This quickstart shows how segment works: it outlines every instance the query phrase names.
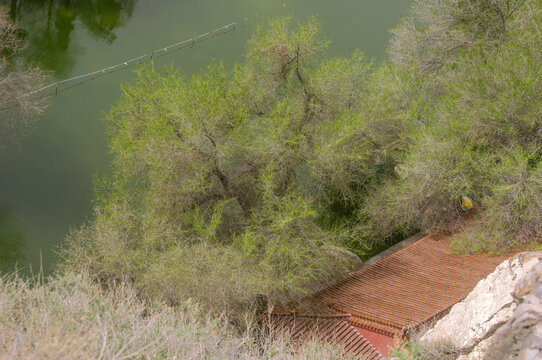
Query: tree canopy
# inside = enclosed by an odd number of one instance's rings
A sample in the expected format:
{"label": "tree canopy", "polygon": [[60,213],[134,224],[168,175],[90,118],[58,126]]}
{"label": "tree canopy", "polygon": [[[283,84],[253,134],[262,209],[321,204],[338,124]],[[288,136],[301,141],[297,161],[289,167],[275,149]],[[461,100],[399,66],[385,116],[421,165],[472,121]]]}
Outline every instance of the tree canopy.
{"label": "tree canopy", "polygon": [[462,230],[453,243],[455,251],[504,251],[511,248],[536,244],[542,235],[542,95],[541,91],[542,7],[536,0],[506,1],[419,0],[408,17],[394,30],[389,60],[375,65],[358,51],[345,58],[326,57],[327,40],[322,39],[317,21],[313,19],[297,26],[291,18],[269,19],[261,23],[247,46],[245,61],[230,70],[217,61],[190,78],[171,68],[158,72],[151,63],[139,68],[137,81],[123,88],[123,97],[106,117],[111,149],[115,155],[113,176],[96,180],[97,202],[94,220],[72,234],[65,255],[67,267],[84,267],[104,279],[130,279],[143,293],[175,303],[186,297],[194,297],[216,309],[238,309],[264,302],[288,301],[324,285],[352,268],[351,253],[365,256],[416,231],[431,231],[462,213],[461,198],[471,198],[481,213],[478,228]]}
{"label": "tree canopy", "polygon": [[[164,293],[168,301],[175,302],[184,296],[196,296],[208,303],[246,304],[262,297],[271,300],[285,300],[320,286],[334,276],[352,268],[350,262],[344,259],[340,235],[320,225],[321,212],[331,208],[337,197],[344,203],[356,197],[353,188],[371,180],[370,155],[361,147],[346,155],[343,151],[359,131],[355,116],[372,65],[358,51],[348,58],[323,60],[327,42],[319,39],[320,28],[315,19],[294,28],[291,19],[272,19],[261,24],[248,45],[245,63],[228,72],[221,63],[215,63],[189,79],[171,68],[159,74],[149,64],[139,69],[137,83],[124,88],[123,98],[107,117],[108,132],[115,157],[113,179],[98,181],[99,204],[94,222],[75,235],[79,247],[85,239],[91,239],[81,253],[87,253],[99,262],[90,264],[104,277],[133,276],[145,291]],[[349,179],[343,178],[341,168],[352,168]]]}

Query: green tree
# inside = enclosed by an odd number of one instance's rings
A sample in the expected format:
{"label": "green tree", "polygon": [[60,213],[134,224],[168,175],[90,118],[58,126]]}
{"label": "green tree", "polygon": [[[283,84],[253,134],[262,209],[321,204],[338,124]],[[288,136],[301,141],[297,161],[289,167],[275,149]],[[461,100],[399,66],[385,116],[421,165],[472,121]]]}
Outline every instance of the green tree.
{"label": "green tree", "polygon": [[540,171],[542,128],[541,108],[542,64],[541,4],[535,1],[438,1],[426,0],[416,2],[411,17],[399,26],[391,48],[392,58],[403,71],[412,73],[410,84],[420,84],[409,98],[409,120],[415,124],[410,132],[411,144],[396,166],[396,175],[389,178],[369,196],[361,215],[369,225],[369,232],[379,238],[391,237],[394,232],[420,228],[429,232],[461,214],[461,196],[469,196],[481,211],[477,224],[456,237],[455,250],[468,252],[486,250],[497,252],[536,241],[541,238],[542,196]]}
{"label": "green tree", "polygon": [[542,5],[534,0],[518,1],[482,0],[476,2],[423,0],[417,2],[411,15],[398,27],[390,49],[391,61],[374,67],[358,51],[345,58],[325,59],[326,40],[320,39],[318,22],[311,20],[294,28],[291,19],[271,19],[261,24],[248,44],[245,61],[229,71],[217,62],[189,79],[171,68],[159,74],[150,64],[139,68],[137,83],[125,87],[122,99],[106,118],[114,160],[112,177],[97,181],[97,202],[95,219],[71,235],[65,254],[67,267],[86,268],[103,279],[131,280],[142,293],[174,303],[192,296],[214,309],[238,310],[261,304],[288,301],[319,288],[352,268],[345,247],[363,257],[418,230],[432,231],[462,213],[461,197],[470,197],[481,212],[476,223],[455,238],[454,249],[466,252],[486,250],[497,252],[532,243],[542,236],[541,138]]}
{"label": "green tree", "polygon": [[[106,278],[130,278],[148,295],[162,297],[173,303],[191,295],[218,309],[240,309],[262,301],[286,301],[317,288],[352,267],[341,248],[342,238],[332,228],[321,227],[321,212],[340,199],[355,198],[353,188],[371,178],[367,149],[353,147],[347,139],[355,139],[361,127],[356,116],[371,66],[358,51],[348,58],[325,60],[321,58],[328,42],[319,39],[319,25],[313,20],[294,28],[290,19],[272,19],[261,24],[248,44],[246,61],[229,72],[218,62],[187,80],[180,72],[169,69],[159,75],[150,64],[139,69],[137,83],[124,88],[123,98],[106,118],[114,156],[114,177],[97,183],[99,198],[95,220],[73,235],[66,260],[77,266],[86,261],[88,268]],[[337,153],[332,160],[324,149]],[[353,174],[343,173],[350,168]]]}
{"label": "green tree", "polygon": [[78,32],[86,29],[92,37],[104,41],[109,44],[113,43],[117,36],[115,30],[119,27],[124,25],[131,16],[137,0],[62,0],[32,1],[0,0],[0,4],[5,3],[7,10],[9,6],[9,14],[12,20],[20,25],[20,31],[24,34],[28,48],[23,55],[27,62],[37,61],[44,68],[55,72],[57,77],[68,76],[74,64],[79,45],[77,44]]}

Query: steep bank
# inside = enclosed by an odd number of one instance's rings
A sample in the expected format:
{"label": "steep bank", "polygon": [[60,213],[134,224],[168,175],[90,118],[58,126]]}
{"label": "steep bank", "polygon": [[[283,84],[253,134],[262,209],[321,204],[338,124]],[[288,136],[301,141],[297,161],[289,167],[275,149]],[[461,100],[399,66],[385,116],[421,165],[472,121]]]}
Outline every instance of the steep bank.
{"label": "steep bank", "polygon": [[0,360],[25,360],[44,359],[67,360],[106,359],[181,359],[185,360],[208,359],[224,359],[253,360],[265,358],[270,360],[319,359],[343,359],[340,349],[313,343],[298,350],[295,354],[287,344],[279,339],[272,341],[266,336],[255,337],[251,332],[240,333],[222,318],[216,318],[204,311],[194,301],[185,301],[175,309],[159,302],[149,304],[138,298],[135,291],[125,283],[108,290],[104,289],[84,275],[65,274],[48,280],[44,285],[38,278],[34,281],[25,281],[16,276],[0,277]]}

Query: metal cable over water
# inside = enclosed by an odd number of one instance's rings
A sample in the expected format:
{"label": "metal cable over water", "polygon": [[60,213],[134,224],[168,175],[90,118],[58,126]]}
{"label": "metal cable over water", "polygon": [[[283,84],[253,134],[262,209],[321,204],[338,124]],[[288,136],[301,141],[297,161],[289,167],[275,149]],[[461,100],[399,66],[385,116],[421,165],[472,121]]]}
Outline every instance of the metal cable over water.
{"label": "metal cable over water", "polygon": [[[72,87],[100,77],[106,74],[121,70],[140,63],[146,60],[151,60],[155,57],[160,57],[176,51],[186,48],[192,48],[196,43],[214,38],[215,36],[223,35],[235,30],[237,22],[231,23],[199,35],[194,34],[191,38],[151,51],[146,54],[127,60],[111,66],[80,75],[61,80],[55,82],[29,92],[19,97],[20,98],[43,93],[45,90],[54,88],[54,94],[43,95],[45,97],[59,94],[59,85],[70,83],[74,84],[62,90],[66,90]],[[11,104],[17,100],[16,98],[0,103],[1,106],[0,110],[4,110],[12,106]],[[9,106],[2,106],[7,104],[10,104]]]}

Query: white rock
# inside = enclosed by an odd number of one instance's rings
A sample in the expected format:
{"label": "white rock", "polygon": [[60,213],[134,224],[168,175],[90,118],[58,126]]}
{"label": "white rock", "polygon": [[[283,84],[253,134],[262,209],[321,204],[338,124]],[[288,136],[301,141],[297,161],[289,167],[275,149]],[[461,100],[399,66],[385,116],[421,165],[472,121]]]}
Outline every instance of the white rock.
{"label": "white rock", "polygon": [[491,344],[491,338],[484,340],[477,345],[476,346],[468,355],[462,355],[457,358],[457,360],[483,360],[485,359],[485,355],[487,350]]}
{"label": "white rock", "polygon": [[[516,306],[512,293],[518,281],[542,259],[542,252],[535,253],[521,253],[502,263],[487,278],[480,281],[469,295],[462,301],[453,306],[448,314],[436,323],[433,329],[429,330],[420,340],[424,341],[436,341],[440,339],[451,339],[461,351],[470,351],[490,335],[510,318]],[[478,357],[466,357],[462,360],[474,360]]]}

